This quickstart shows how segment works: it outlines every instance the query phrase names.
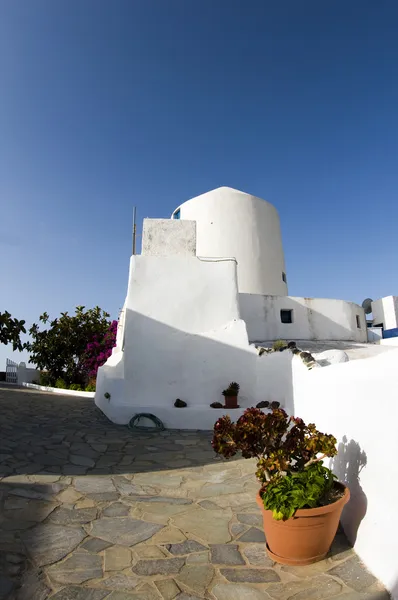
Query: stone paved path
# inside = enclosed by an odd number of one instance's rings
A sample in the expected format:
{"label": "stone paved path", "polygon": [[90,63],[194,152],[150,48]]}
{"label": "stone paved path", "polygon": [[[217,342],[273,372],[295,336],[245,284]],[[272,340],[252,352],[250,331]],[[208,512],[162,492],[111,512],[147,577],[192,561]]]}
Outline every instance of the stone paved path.
{"label": "stone paved path", "polygon": [[186,600],[322,600],[385,600],[389,597],[372,575],[365,570],[341,533],[337,536],[329,558],[313,566],[296,568],[275,565],[266,555],[259,511],[254,501],[257,485],[253,475],[254,465],[248,460],[222,461],[216,459],[210,445],[210,434],[201,432],[168,431],[161,433],[135,433],[107,421],[90,400],[46,394],[4,387],[0,391],[0,597],[15,600]]}

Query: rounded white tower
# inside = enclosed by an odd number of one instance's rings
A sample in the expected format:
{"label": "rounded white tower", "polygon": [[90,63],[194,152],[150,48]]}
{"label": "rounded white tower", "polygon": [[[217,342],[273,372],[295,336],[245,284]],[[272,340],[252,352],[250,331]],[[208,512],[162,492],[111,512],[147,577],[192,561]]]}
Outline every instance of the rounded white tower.
{"label": "rounded white tower", "polygon": [[182,203],[173,213],[172,218],[197,221],[197,255],[205,257],[236,257],[238,265],[238,285],[240,293],[271,295],[288,295],[279,217],[278,213],[273,205],[259,198],[228,187],[221,187]]}

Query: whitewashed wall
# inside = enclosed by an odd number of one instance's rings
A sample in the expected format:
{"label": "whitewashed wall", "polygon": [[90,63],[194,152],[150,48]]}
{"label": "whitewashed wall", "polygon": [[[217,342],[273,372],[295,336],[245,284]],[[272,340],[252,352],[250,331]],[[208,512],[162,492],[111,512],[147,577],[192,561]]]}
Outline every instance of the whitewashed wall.
{"label": "whitewashed wall", "polygon": [[398,502],[398,439],[396,432],[398,417],[398,350],[392,350],[378,356],[307,371],[295,360],[293,364],[294,408],[295,414],[307,421],[314,422],[321,431],[335,435],[339,443],[339,454],[333,462],[333,468],[338,477],[349,485],[352,499],[344,510],[342,521],[345,532],[365,564],[387,587],[398,599],[398,522],[396,517]]}
{"label": "whitewashed wall", "polygon": [[[220,393],[232,381],[237,381],[241,387],[239,399],[242,409],[263,400],[279,399],[287,407],[292,406],[291,353],[259,356],[255,347],[249,344],[245,322],[240,319],[236,260],[232,258],[200,258],[192,255],[192,248],[187,231],[190,223],[179,221],[167,221],[167,236],[161,220],[144,225],[144,245],[147,254],[131,257],[128,289],[117,337],[117,345],[108,361],[98,372],[95,401],[113,422],[126,423],[138,412],[153,412],[163,420],[166,426],[193,429],[211,429],[219,413],[209,407],[212,402],[224,400]],[[173,404],[177,397],[189,403],[186,409],[175,408]],[[166,253],[168,241],[179,252]],[[233,412],[232,417],[240,416],[237,411]],[[159,256],[159,247],[165,255]]]}
{"label": "whitewashed wall", "polygon": [[[367,342],[367,332],[365,315],[362,307],[353,303],[340,300],[283,296],[277,296],[250,294],[239,294],[241,317],[246,323],[250,341],[260,341],[281,339],[290,340],[349,340],[359,342]],[[293,323],[289,324],[282,323],[280,313],[281,309],[293,309]],[[356,316],[359,316],[361,328],[357,327]]]}
{"label": "whitewashed wall", "polygon": [[[196,257],[182,256],[167,257],[147,256],[136,256],[131,259],[129,288],[124,308],[124,340],[118,339],[119,345],[105,365],[99,369],[97,378],[96,403],[113,422],[126,423],[138,412],[152,412],[161,418],[168,427],[181,427],[189,429],[211,429],[219,413],[210,407],[210,403],[223,400],[221,392],[232,381],[238,381],[241,386],[240,405],[244,408],[263,400],[281,400],[286,407],[292,406],[291,353],[259,356],[255,347],[249,345],[245,323],[239,318],[238,294],[236,283],[236,260],[201,260]],[[177,397],[188,402],[188,409],[179,409],[172,406]],[[233,419],[241,414],[236,411],[231,411]],[[107,392],[112,396],[109,400],[104,397]]]}
{"label": "whitewashed wall", "polygon": [[372,302],[372,311],[373,321],[374,325],[382,323],[385,330],[393,329],[398,327],[398,296],[388,296]]}
{"label": "whitewashed wall", "polygon": [[266,201],[246,193],[227,187],[221,187],[180,204],[180,219],[196,220],[197,232],[197,255],[207,257],[236,257],[238,265],[238,287],[240,292],[264,294],[287,294],[287,285],[282,278],[285,267],[284,257],[278,212],[273,205]]}

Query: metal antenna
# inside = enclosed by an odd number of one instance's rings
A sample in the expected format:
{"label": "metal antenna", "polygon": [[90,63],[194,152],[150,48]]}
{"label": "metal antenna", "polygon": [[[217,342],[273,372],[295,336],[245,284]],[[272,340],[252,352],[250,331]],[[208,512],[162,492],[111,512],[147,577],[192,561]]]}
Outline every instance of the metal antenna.
{"label": "metal antenna", "polygon": [[133,210],[133,237],[132,250],[132,254],[135,255],[136,253],[136,208],[134,205]]}

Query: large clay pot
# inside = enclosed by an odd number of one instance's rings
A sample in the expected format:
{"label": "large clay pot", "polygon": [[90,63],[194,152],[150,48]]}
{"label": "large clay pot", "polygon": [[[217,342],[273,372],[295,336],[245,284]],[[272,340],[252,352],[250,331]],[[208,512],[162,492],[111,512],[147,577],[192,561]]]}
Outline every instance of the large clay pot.
{"label": "large clay pot", "polygon": [[225,396],[225,408],[231,409],[238,408],[238,397],[236,396]]}
{"label": "large clay pot", "polygon": [[350,495],[349,489],[341,483],[335,483],[344,490],[344,496],[332,504],[316,508],[304,509],[297,510],[293,517],[285,521],[273,519],[272,510],[265,510],[260,495],[257,495],[257,502],[262,511],[264,530],[267,542],[267,551],[270,558],[276,562],[289,565],[307,565],[322,560],[329,551],[337,530],[344,505],[349,501]]}

